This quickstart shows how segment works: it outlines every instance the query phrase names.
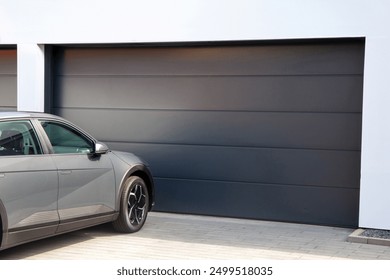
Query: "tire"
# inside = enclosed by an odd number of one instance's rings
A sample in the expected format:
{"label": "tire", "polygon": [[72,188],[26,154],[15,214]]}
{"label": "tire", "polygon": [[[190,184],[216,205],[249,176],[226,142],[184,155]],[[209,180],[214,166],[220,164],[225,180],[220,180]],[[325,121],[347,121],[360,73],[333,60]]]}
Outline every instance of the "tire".
{"label": "tire", "polygon": [[120,210],[118,218],[113,223],[114,229],[119,232],[127,233],[131,233],[139,231],[143,226],[146,220],[148,212],[149,206],[149,196],[147,188],[145,182],[139,177],[135,176],[131,176],[125,181],[125,185],[121,194],[120,201]]}

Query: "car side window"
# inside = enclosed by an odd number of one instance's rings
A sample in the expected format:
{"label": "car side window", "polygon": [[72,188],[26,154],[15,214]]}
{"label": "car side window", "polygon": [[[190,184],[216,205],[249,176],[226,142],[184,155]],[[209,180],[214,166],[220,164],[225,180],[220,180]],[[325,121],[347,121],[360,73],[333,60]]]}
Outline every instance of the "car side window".
{"label": "car side window", "polygon": [[40,145],[35,131],[31,123],[23,120],[24,121],[4,121],[0,122],[0,156],[26,155],[42,154],[42,150]]}
{"label": "car side window", "polygon": [[83,153],[89,153],[93,151],[93,147],[94,145],[93,141],[88,138],[73,128],[62,123],[51,121],[40,121],[43,128],[47,135],[52,147],[55,154]]}

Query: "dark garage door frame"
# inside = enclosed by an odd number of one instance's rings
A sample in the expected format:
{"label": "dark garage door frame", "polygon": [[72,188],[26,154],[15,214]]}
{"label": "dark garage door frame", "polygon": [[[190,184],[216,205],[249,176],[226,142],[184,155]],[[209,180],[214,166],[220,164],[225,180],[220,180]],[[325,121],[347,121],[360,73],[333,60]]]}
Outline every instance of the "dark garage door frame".
{"label": "dark garage door frame", "polygon": [[16,46],[10,45],[4,45],[0,47],[0,111],[5,111],[16,110],[17,104],[17,53]]}
{"label": "dark garage door frame", "polygon": [[115,149],[133,151],[143,157],[151,164],[156,180],[156,210],[163,211],[286,221],[353,227],[357,225],[360,181],[360,158],[364,39],[352,39],[250,42],[239,42],[117,46],[57,46],[52,53],[53,81],[52,99],[53,111],[79,124]]}

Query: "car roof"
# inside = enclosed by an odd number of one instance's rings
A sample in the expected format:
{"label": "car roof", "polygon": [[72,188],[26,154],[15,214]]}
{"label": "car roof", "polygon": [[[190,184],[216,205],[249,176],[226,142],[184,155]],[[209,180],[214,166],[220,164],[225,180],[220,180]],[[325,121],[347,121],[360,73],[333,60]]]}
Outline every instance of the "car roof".
{"label": "car roof", "polygon": [[12,111],[7,111],[5,112],[0,112],[0,120],[2,119],[6,119],[25,118],[48,118],[63,119],[59,117],[51,114],[50,114],[38,112],[32,112]]}

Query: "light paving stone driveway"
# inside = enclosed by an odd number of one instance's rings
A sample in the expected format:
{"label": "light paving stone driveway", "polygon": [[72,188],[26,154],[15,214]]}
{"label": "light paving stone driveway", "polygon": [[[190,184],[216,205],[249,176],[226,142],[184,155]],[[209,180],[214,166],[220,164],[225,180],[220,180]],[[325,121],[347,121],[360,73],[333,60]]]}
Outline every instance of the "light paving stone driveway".
{"label": "light paving stone driveway", "polygon": [[19,259],[61,260],[65,259],[78,260],[89,260],[98,259],[111,260],[115,259],[160,260],[165,259],[169,260],[176,259],[186,260],[191,259],[266,259],[299,260],[337,259],[390,260],[390,247],[366,244],[351,243],[346,241],[348,237],[355,229],[350,229],[276,222],[200,216],[151,212],[144,227],[140,232],[133,234],[118,234],[108,224],[78,231],[47,239],[26,244],[0,252],[0,259],[14,260]]}

